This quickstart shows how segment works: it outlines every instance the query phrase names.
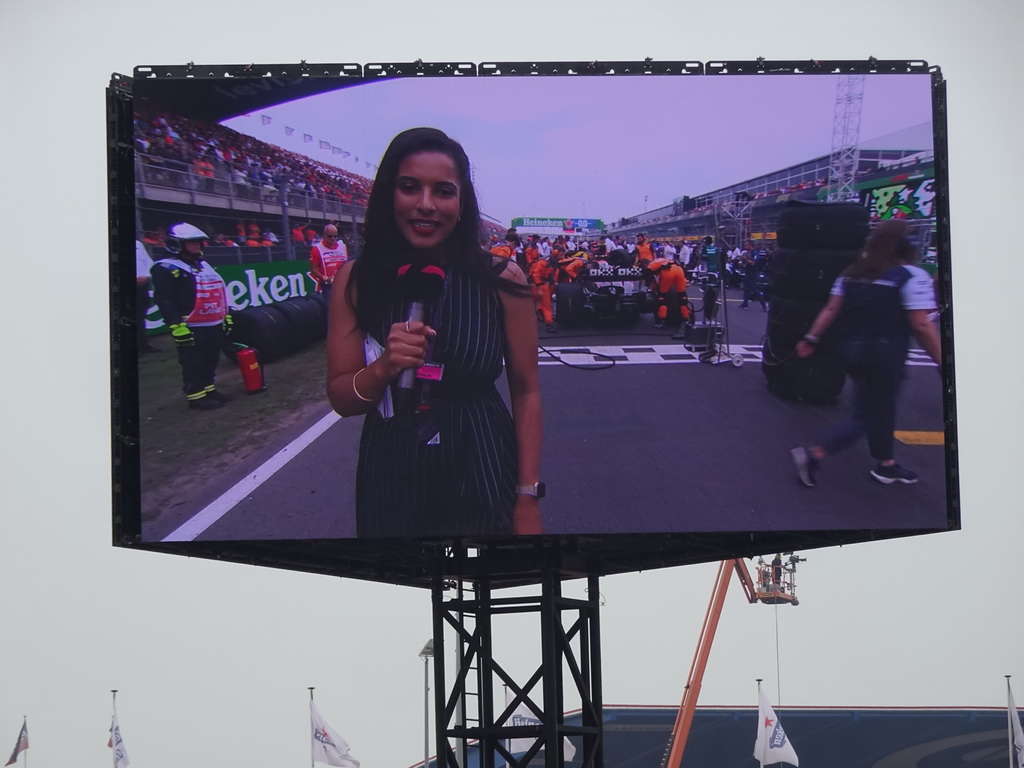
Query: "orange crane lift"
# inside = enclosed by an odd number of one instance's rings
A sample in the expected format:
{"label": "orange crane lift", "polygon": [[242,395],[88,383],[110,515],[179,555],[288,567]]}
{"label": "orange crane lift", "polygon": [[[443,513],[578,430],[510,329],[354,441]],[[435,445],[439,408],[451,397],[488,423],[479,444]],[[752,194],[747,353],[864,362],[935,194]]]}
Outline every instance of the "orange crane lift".
{"label": "orange crane lift", "polygon": [[683,696],[661,768],[680,768],[683,755],[695,711],[706,666],[724,603],[730,580],[730,571],[734,572],[739,580],[749,603],[784,604],[798,605],[795,580],[796,564],[807,560],[787,552],[789,559],[785,562],[779,553],[769,564],[759,557],[757,564],[757,580],[752,579],[745,563],[739,558],[720,562],[717,576],[685,687]]}

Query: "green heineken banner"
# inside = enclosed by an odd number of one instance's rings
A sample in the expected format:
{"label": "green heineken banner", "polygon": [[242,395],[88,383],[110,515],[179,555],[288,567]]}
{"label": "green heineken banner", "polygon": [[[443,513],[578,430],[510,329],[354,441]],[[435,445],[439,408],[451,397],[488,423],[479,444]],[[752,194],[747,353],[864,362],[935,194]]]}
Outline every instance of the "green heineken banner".
{"label": "green heineken banner", "polygon": [[[225,281],[230,308],[234,311],[276,303],[298,296],[303,296],[316,292],[315,282],[307,275],[309,264],[304,261],[284,261],[258,264],[221,266],[215,268]],[[147,313],[146,326],[150,333],[161,333],[167,330],[164,322],[156,306],[151,304]]]}
{"label": "green heineken banner", "polygon": [[521,217],[513,219],[511,224],[513,228],[556,228],[565,231],[571,231],[601,229],[605,228],[604,222],[598,219],[576,218],[542,218]]}

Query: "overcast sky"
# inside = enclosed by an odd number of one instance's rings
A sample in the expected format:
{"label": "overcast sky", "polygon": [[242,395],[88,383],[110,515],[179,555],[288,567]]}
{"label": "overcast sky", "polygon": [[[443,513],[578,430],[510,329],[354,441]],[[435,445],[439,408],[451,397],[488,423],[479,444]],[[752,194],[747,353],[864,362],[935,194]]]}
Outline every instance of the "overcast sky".
{"label": "overcast sky", "polygon": [[[830,153],[838,76],[811,77],[735,75],[698,78],[681,76],[412,78],[376,81],[267,108],[225,121],[228,128],[370,177],[393,135],[420,124],[440,128],[462,143],[474,167],[474,179],[484,212],[508,226],[514,217],[598,218],[608,222],[643,212],[646,196],[649,208],[657,208],[684,194],[693,196]],[[867,140],[930,121],[932,113],[929,75],[872,75],[866,77],[860,138]],[[347,158],[319,146],[321,139],[352,154]]]}
{"label": "overcast sky", "polygon": [[[665,60],[922,58],[941,66],[948,80],[951,208],[963,532],[809,552],[800,573],[801,606],[783,609],[746,605],[735,588],[727,603],[704,683],[701,703],[755,706],[757,677],[783,705],[1004,706],[1004,674],[1012,674],[1018,701],[1024,700],[1021,465],[1024,410],[1018,286],[1024,285],[1024,261],[1015,246],[1022,164],[1017,51],[1024,10],[1019,0],[836,4],[803,0],[683,5],[673,0],[522,2],[515,7],[456,0],[351,4],[313,0],[297,6],[256,0],[241,7],[186,0],[150,8],[135,3],[41,0],[4,4],[0,11],[3,117],[0,121],[5,279],[2,473],[0,516],[0,754],[13,747],[23,715],[28,715],[32,766],[109,765],[110,689],[117,687],[121,727],[134,768],[176,768],[181,765],[280,768],[309,764],[307,686],[316,686],[321,713],[346,737],[365,768],[404,768],[421,758],[423,665],[416,654],[430,633],[428,594],[410,589],[111,548],[110,529],[106,143],[103,91],[111,74],[145,64],[281,62],[656,59]],[[603,579],[604,700],[611,704],[678,704],[714,576],[713,565]],[[551,116],[563,103],[588,119],[662,120],[657,105],[621,104],[611,115],[568,94],[542,106]],[[525,660],[535,646],[535,631],[511,629],[507,641]],[[774,120],[765,108],[751,115],[737,102],[721,121]],[[822,127],[807,157],[827,149],[830,132]],[[636,190],[636,203],[676,192]],[[541,209],[523,214],[560,216],[577,212]],[[379,154],[385,137],[363,151]]]}

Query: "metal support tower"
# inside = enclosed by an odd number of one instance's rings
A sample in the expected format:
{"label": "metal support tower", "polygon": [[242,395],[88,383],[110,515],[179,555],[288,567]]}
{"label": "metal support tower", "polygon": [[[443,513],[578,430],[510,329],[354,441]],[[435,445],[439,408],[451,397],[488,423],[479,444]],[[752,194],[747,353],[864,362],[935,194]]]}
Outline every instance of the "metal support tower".
{"label": "metal support tower", "polygon": [[838,78],[833,127],[832,148],[829,172],[828,202],[843,202],[857,199],[854,183],[859,161],[859,136],[865,79],[865,75],[845,75]]}
{"label": "metal support tower", "polygon": [[741,246],[750,236],[750,221],[752,206],[752,200],[737,199],[732,201],[721,203],[718,208],[719,214],[719,227],[718,236],[731,250]]}
{"label": "metal support tower", "polygon": [[[434,689],[436,768],[524,768],[529,765],[560,768],[566,763],[563,751],[568,737],[577,748],[582,747],[582,768],[603,768],[598,576],[589,575],[587,599],[564,597],[561,592],[562,575],[555,566],[543,569],[537,595],[499,597],[494,595],[489,577],[458,585],[438,578],[433,588]],[[541,662],[525,682],[517,682],[493,655],[496,639],[501,640],[492,619],[509,614],[533,615],[540,624]],[[581,725],[567,725],[563,718],[566,683],[573,698],[580,701]],[[452,654],[445,646],[445,636],[453,634],[456,663],[449,681],[446,666]],[[516,724],[513,716],[523,703],[532,713],[531,724]],[[516,758],[512,753],[512,739],[530,746]],[[457,585],[455,597],[445,596]],[[521,654],[517,652],[515,662],[522,663]]]}

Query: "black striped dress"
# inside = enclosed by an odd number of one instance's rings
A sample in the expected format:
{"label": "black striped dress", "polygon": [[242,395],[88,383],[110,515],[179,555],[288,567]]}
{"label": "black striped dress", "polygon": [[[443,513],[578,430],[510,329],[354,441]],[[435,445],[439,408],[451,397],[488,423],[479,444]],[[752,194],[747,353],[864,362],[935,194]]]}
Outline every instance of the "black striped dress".
{"label": "black striped dress", "polygon": [[[518,462],[512,417],[494,384],[503,369],[505,339],[502,303],[495,289],[451,264],[438,318],[431,323],[437,332],[432,360],[445,364],[442,382],[432,383],[433,422],[428,424],[410,409],[399,410],[393,418],[383,419],[376,410],[366,414],[361,437],[356,489],[357,531],[358,537],[447,537],[511,535]],[[392,323],[404,321],[405,309],[397,298],[373,336],[383,344]]]}

